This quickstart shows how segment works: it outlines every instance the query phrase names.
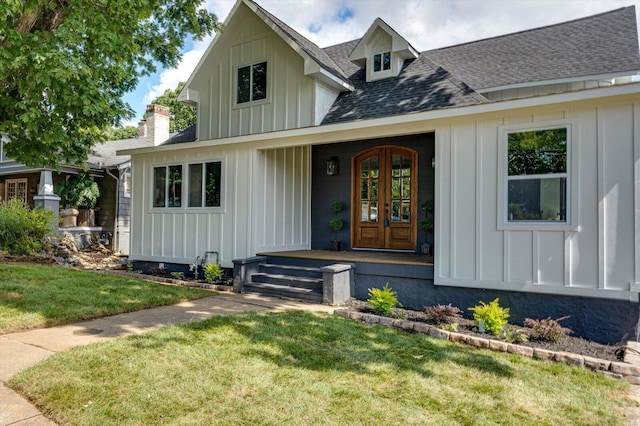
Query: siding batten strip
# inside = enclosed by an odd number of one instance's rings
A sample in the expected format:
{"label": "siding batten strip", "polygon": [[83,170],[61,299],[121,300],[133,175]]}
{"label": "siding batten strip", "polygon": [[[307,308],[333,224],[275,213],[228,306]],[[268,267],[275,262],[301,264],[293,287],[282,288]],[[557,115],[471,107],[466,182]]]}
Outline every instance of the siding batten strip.
{"label": "siding batten strip", "polygon": [[[218,91],[219,95],[217,100],[218,105],[217,110],[218,108],[218,119],[215,124],[217,127],[217,137],[220,138],[222,137],[221,131],[222,127],[222,99],[223,87],[222,85],[223,65],[221,62],[218,67],[219,71],[218,72]],[[231,83],[229,86],[233,86]],[[214,132],[209,132],[212,134]]]}
{"label": "siding batten strip", "polygon": [[566,231],[564,233],[564,265],[563,263],[564,271],[564,278],[563,283],[564,287],[572,287],[572,281],[571,274],[572,270],[571,255],[571,240],[573,233]]}
{"label": "siding batten strip", "polygon": [[632,105],[633,136],[634,144],[633,152],[634,164],[634,203],[635,209],[634,227],[635,243],[634,247],[635,253],[635,284],[640,284],[640,103],[637,102]]}
{"label": "siding batten strip", "polygon": [[475,280],[481,280],[483,276],[482,264],[483,262],[482,241],[483,207],[483,169],[482,165],[483,155],[483,138],[478,121],[475,122],[476,132],[476,200],[475,204],[476,230],[476,240],[475,244],[476,248],[476,263]]}
{"label": "siding batten strip", "polygon": [[539,251],[540,246],[539,241],[539,231],[535,230],[531,231],[532,235],[532,280],[533,284],[540,284],[540,274]]}
{"label": "siding batten strip", "polygon": [[455,254],[456,222],[456,163],[455,146],[457,142],[456,139],[456,135],[452,126],[450,126],[450,188],[450,247],[450,278],[457,278],[456,267]]}
{"label": "siding batten strip", "polygon": [[606,288],[606,272],[605,268],[606,262],[606,223],[605,218],[606,210],[605,173],[604,124],[600,109],[596,108],[596,116],[597,154],[597,175],[598,183],[597,187],[598,195],[598,282],[598,288],[602,289]]}

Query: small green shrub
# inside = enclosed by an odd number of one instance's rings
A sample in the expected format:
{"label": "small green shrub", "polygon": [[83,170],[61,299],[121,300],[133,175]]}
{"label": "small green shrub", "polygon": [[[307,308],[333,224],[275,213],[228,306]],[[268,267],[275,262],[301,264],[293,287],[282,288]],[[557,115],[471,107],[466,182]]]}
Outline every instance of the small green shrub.
{"label": "small green shrub", "polygon": [[518,328],[512,327],[506,327],[503,332],[502,336],[503,340],[509,343],[522,343],[528,341],[528,337],[527,333]]}
{"label": "small green shrub", "polygon": [[389,286],[387,282],[382,289],[376,288],[369,288],[368,291],[370,297],[367,301],[372,307],[375,313],[383,315],[389,315],[395,306],[402,306],[399,302],[397,296],[397,292],[393,291]]}
{"label": "small green shrub", "polygon": [[440,328],[447,331],[453,332],[457,332],[458,330],[458,325],[460,325],[456,322],[452,322],[454,323],[448,323],[440,325],[439,328]]}
{"label": "small green shrub", "polygon": [[564,336],[570,334],[573,330],[561,326],[559,322],[570,317],[566,316],[556,320],[549,318],[540,320],[536,319],[526,318],[523,325],[532,329],[531,334],[531,339],[533,340],[557,342]]}
{"label": "small green shrub", "polygon": [[504,308],[500,307],[498,297],[490,303],[488,305],[482,301],[479,302],[480,304],[468,309],[474,312],[473,317],[480,328],[481,322],[486,331],[490,332],[496,336],[500,334],[508,322],[509,314],[509,308]]}
{"label": "small green shrub", "polygon": [[207,264],[204,268],[204,276],[207,281],[211,282],[220,280],[222,277],[224,272],[221,266],[217,263]]}
{"label": "small green shrub", "polygon": [[444,324],[451,323],[455,322],[455,319],[462,317],[462,310],[449,304],[447,305],[440,305],[430,306],[424,307],[425,317],[436,324]]}
{"label": "small green shrub", "polygon": [[186,275],[182,272],[178,271],[174,272],[171,272],[172,279],[173,278],[179,280],[183,280],[185,276]]}
{"label": "small green shrub", "polygon": [[0,249],[8,251],[11,255],[31,255],[43,253],[46,237],[52,234],[53,211],[43,209],[37,209],[31,210],[20,200],[14,199],[8,202],[0,204]]}

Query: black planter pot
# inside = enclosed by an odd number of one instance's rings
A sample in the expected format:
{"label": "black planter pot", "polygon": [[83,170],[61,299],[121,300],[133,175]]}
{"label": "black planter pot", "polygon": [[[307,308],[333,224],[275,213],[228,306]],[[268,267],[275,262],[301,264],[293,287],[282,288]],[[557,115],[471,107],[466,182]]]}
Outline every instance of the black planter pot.
{"label": "black planter pot", "polygon": [[330,243],[330,250],[333,251],[341,251],[341,241],[337,240],[331,240]]}

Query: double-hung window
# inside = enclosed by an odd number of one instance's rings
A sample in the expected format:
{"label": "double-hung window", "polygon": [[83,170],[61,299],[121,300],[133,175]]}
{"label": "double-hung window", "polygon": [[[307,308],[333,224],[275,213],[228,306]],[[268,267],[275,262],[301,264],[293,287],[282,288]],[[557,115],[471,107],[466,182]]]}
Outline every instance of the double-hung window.
{"label": "double-hung window", "polygon": [[515,131],[507,131],[506,136],[506,168],[507,172],[506,181],[506,223],[532,222],[537,223],[561,222],[569,223],[568,212],[568,181],[570,126],[559,126],[557,127],[533,130]]}
{"label": "double-hung window", "polygon": [[390,70],[391,68],[391,52],[382,52],[384,53],[375,54],[373,57],[373,71],[376,72]]}
{"label": "double-hung window", "polygon": [[189,196],[188,207],[221,207],[221,161],[215,161],[213,162],[189,164]]}
{"label": "double-hung window", "polygon": [[182,206],[182,165],[172,165],[170,166],[162,166],[154,168],[153,199],[153,207],[165,207],[174,208]]}
{"label": "double-hung window", "polygon": [[267,61],[241,67],[237,69],[237,98],[236,103],[238,104],[267,99]]}

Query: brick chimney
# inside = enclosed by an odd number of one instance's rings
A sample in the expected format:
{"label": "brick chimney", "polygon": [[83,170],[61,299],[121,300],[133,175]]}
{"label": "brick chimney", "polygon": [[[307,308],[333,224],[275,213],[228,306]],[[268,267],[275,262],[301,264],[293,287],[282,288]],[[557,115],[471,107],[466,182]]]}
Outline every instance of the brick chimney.
{"label": "brick chimney", "polygon": [[147,123],[146,119],[143,119],[139,121],[138,126],[138,137],[141,137],[146,138],[147,134]]}
{"label": "brick chimney", "polygon": [[170,117],[170,112],[169,108],[161,105],[151,104],[146,107],[146,122],[143,126],[142,123],[143,119],[139,125],[139,135],[142,126],[146,134],[148,145],[157,146],[169,139]]}

